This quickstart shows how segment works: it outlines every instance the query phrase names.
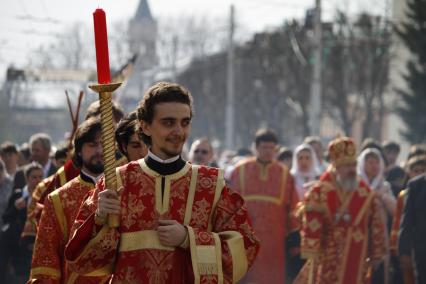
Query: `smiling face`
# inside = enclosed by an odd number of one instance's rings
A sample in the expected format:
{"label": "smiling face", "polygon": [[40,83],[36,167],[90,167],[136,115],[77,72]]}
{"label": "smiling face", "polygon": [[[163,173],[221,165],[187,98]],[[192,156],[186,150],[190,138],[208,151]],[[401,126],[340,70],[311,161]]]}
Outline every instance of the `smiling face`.
{"label": "smiling face", "polygon": [[154,110],[154,115],[151,123],[144,121],[141,122],[141,127],[145,135],[150,136],[151,140],[151,150],[154,154],[163,159],[168,159],[181,154],[183,146],[189,135],[191,127],[191,110],[188,104],[176,102],[163,102],[155,105]]}

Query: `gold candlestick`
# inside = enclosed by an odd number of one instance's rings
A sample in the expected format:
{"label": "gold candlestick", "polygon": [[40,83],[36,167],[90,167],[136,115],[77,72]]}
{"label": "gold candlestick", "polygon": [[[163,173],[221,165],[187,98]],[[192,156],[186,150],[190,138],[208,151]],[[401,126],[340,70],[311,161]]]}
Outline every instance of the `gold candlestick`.
{"label": "gold candlestick", "polygon": [[[117,185],[115,169],[116,169],[116,162],[115,153],[116,151],[114,135],[115,130],[113,121],[112,102],[112,94],[122,83],[110,83],[106,84],[101,84],[91,85],[88,87],[99,94],[101,114],[102,140],[104,166],[105,188],[113,190],[117,190]],[[108,215],[108,225],[112,228],[118,227],[120,222],[118,215]]]}

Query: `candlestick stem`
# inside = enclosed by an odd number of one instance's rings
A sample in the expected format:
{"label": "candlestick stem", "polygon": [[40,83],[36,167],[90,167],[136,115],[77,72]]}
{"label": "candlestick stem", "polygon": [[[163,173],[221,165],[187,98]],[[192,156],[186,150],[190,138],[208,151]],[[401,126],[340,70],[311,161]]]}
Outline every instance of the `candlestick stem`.
{"label": "candlestick stem", "polygon": [[[116,161],[115,154],[116,150],[114,136],[114,128],[112,106],[112,92],[119,87],[122,83],[113,83],[109,84],[101,84],[88,86],[93,90],[99,94],[101,117],[102,140],[103,154],[104,166],[105,188],[113,190],[117,190],[116,170]],[[108,225],[112,228],[118,227],[120,222],[118,215],[108,215]]]}

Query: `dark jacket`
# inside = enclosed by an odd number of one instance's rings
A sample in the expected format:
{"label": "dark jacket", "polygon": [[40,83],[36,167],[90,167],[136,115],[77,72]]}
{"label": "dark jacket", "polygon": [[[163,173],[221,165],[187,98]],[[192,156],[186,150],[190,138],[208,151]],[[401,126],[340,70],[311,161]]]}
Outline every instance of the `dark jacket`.
{"label": "dark jacket", "polygon": [[9,243],[18,245],[20,238],[26,219],[27,211],[26,207],[19,210],[15,207],[15,201],[20,198],[21,198],[23,193],[22,189],[15,189],[9,199],[8,206],[2,216],[3,222],[2,242],[6,240]]}
{"label": "dark jacket", "polygon": [[404,208],[404,212],[400,229],[399,244],[399,251],[400,255],[411,255],[413,249],[416,255],[422,255],[426,254],[426,187],[426,176],[425,174],[411,180],[408,184],[408,195],[405,207]]}

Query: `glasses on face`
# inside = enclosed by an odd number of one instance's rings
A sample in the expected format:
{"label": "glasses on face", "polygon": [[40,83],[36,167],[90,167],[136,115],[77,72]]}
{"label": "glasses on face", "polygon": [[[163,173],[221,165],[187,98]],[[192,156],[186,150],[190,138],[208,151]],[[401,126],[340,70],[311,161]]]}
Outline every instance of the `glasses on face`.
{"label": "glasses on face", "polygon": [[208,150],[202,149],[198,149],[194,151],[194,154],[198,154],[207,155],[209,153]]}

